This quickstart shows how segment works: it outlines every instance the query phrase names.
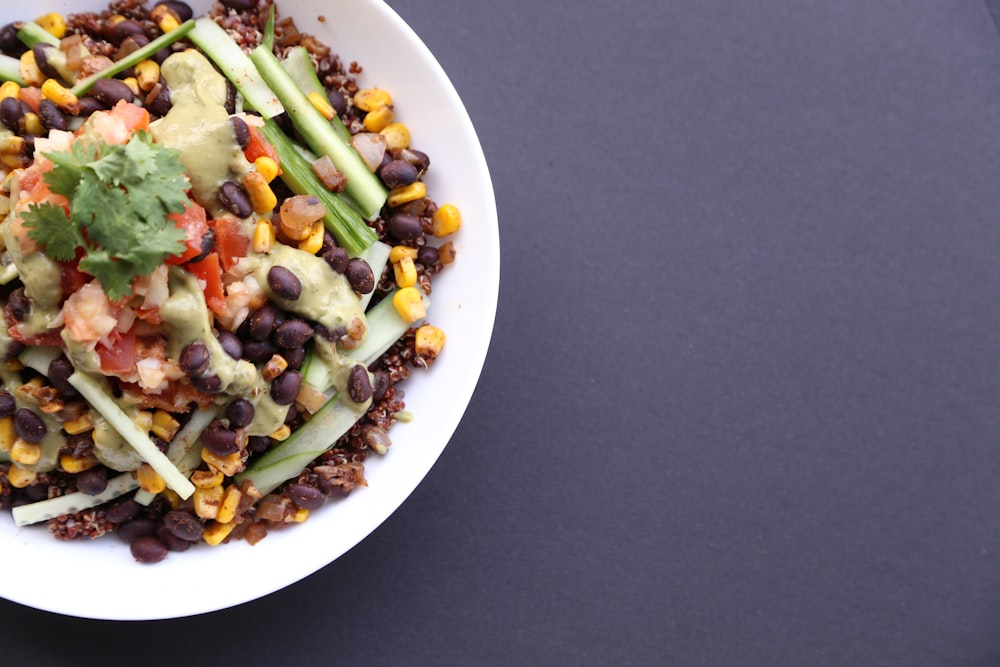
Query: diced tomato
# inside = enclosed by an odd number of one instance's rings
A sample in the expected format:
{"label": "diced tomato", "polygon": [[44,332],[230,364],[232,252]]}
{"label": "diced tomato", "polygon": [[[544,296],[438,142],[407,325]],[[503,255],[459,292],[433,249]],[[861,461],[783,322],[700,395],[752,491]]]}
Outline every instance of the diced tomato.
{"label": "diced tomato", "polygon": [[114,117],[120,118],[124,123],[127,130],[131,133],[141,130],[147,130],[149,127],[150,117],[149,113],[145,108],[137,106],[124,100],[119,100],[114,107],[110,110],[110,114]]}
{"label": "diced tomato", "polygon": [[108,375],[127,376],[134,372],[136,368],[136,341],[134,328],[123,334],[113,333],[112,338],[115,339],[110,347],[100,344],[95,347],[98,355],[101,369],[104,374]]}
{"label": "diced tomato", "polygon": [[250,241],[243,231],[241,222],[233,217],[226,216],[213,220],[210,224],[214,226],[215,238],[215,249],[218,254],[223,271],[227,271],[241,258],[247,255]]}
{"label": "diced tomato", "polygon": [[249,126],[250,136],[247,146],[244,150],[245,157],[251,162],[255,161],[258,157],[265,156],[270,157],[280,167],[280,161],[276,149],[264,137],[262,132],[257,128],[253,126]]}
{"label": "diced tomato", "polygon": [[36,113],[38,113],[42,96],[40,87],[35,86],[24,86],[18,92],[18,99],[26,103]]}
{"label": "diced tomato", "polygon": [[208,224],[205,209],[192,201],[184,212],[179,214],[172,214],[168,217],[174,221],[176,225],[187,233],[186,246],[185,250],[182,254],[168,258],[165,263],[174,265],[186,262],[198,256],[202,251],[203,238],[208,230]]}
{"label": "diced tomato", "polygon": [[69,296],[77,291],[90,281],[90,277],[79,270],[77,260],[72,262],[60,262],[60,276],[62,288],[64,296]]}
{"label": "diced tomato", "polygon": [[222,271],[219,257],[216,252],[211,252],[200,262],[189,262],[185,266],[202,282],[207,306],[218,316],[223,317],[228,314],[228,308],[226,303],[222,280]]}

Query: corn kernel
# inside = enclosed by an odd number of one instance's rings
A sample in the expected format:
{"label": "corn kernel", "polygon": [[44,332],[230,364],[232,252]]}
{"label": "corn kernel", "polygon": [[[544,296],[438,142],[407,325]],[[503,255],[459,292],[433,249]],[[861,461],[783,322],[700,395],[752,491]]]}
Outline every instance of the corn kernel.
{"label": "corn kernel", "polygon": [[287,370],[288,366],[287,360],[280,354],[276,353],[265,363],[261,370],[261,376],[266,382],[271,382]]}
{"label": "corn kernel", "polygon": [[78,435],[84,433],[93,429],[93,424],[89,412],[85,412],[76,418],[62,423],[63,428],[69,435]]}
{"label": "corn kernel", "polygon": [[62,453],[59,458],[59,467],[64,471],[71,474],[77,474],[96,467],[99,463],[98,459],[91,455],[87,455],[80,457],[75,457],[68,453]]}
{"label": "corn kernel", "polygon": [[411,287],[417,284],[417,274],[415,264],[412,258],[408,257],[402,257],[399,262],[393,264],[394,277],[397,286],[401,288]]}
{"label": "corn kernel", "polygon": [[209,488],[223,485],[224,479],[224,475],[217,470],[198,470],[191,474],[190,480],[196,488]]}
{"label": "corn kernel", "polygon": [[158,26],[164,33],[168,33],[180,26],[180,22],[172,15],[166,14],[157,21]]}
{"label": "corn kernel", "polygon": [[274,439],[280,441],[286,440],[291,434],[290,428],[287,424],[283,424],[279,429],[268,436]]}
{"label": "corn kernel", "polygon": [[390,190],[387,197],[387,204],[391,207],[395,208],[407,203],[422,199],[427,195],[425,183],[417,181],[408,185]]}
{"label": "corn kernel", "polygon": [[139,88],[143,91],[148,92],[159,82],[160,76],[160,69],[158,63],[153,60],[148,59],[142,61],[135,66],[136,77]]}
{"label": "corn kernel", "polygon": [[367,113],[364,118],[363,124],[367,131],[375,133],[380,132],[394,121],[396,115],[390,106],[382,106]]}
{"label": "corn kernel", "polygon": [[256,213],[267,213],[272,211],[277,204],[277,198],[266,179],[261,173],[254,171],[250,171],[245,175],[243,184],[250,198],[253,209]]}
{"label": "corn kernel", "polygon": [[29,49],[22,54],[19,58],[19,66],[21,78],[28,86],[41,86],[46,79],[45,75],[41,71],[37,64],[33,51]]}
{"label": "corn kernel", "polygon": [[238,507],[242,498],[242,494],[239,488],[234,484],[225,489],[219,510],[215,520],[220,523],[230,523],[235,518]]}
{"label": "corn kernel", "polygon": [[54,79],[51,78],[44,81],[41,87],[41,92],[43,97],[50,100],[62,109],[71,111],[79,108],[78,99],[76,95],[70,90]]}
{"label": "corn kernel", "polygon": [[307,98],[316,110],[327,120],[332,120],[335,114],[335,111],[327,98],[318,92],[314,91],[307,94]]}
{"label": "corn kernel", "polygon": [[66,22],[62,15],[52,12],[37,18],[35,21],[38,25],[57,38],[61,39],[65,36],[67,29]]}
{"label": "corn kernel", "polygon": [[177,493],[171,489],[167,488],[159,494],[161,498],[165,499],[172,509],[179,509],[183,501]]}
{"label": "corn kernel", "polygon": [[201,453],[201,459],[208,464],[211,469],[218,470],[227,477],[231,477],[243,470],[244,466],[240,452],[236,452],[225,456],[219,456],[206,449],[203,447]]}
{"label": "corn kernel", "polygon": [[408,257],[413,260],[416,260],[418,256],[418,249],[407,246],[399,245],[391,247],[389,257],[389,262],[394,264],[400,261],[404,257]]}
{"label": "corn kernel", "polygon": [[292,522],[297,523],[302,523],[307,520],[309,514],[309,510],[301,507],[296,507],[293,515],[292,516]]}
{"label": "corn kernel", "polygon": [[366,112],[370,112],[378,108],[392,105],[392,100],[391,95],[385,90],[373,88],[359,90],[353,97],[354,106]]}
{"label": "corn kernel", "polygon": [[412,323],[424,318],[426,313],[421,292],[415,287],[410,287],[400,288],[393,296],[393,305],[401,317],[408,323]]}
{"label": "corn kernel", "polygon": [[113,26],[114,25],[126,20],[126,17],[120,14],[115,14],[110,17],[109,20]]}
{"label": "corn kernel", "polygon": [[303,240],[298,243],[298,248],[303,251],[314,255],[318,253],[322,247],[325,234],[325,227],[321,219],[315,223],[308,236]]}
{"label": "corn kernel", "polygon": [[196,488],[192,496],[193,510],[198,517],[205,519],[215,519],[218,515],[224,493],[224,489],[221,485],[216,487],[200,488]]}
{"label": "corn kernel", "polygon": [[281,171],[275,160],[267,156],[260,156],[254,160],[254,164],[256,171],[262,175],[269,184]]}
{"label": "corn kernel", "polygon": [[152,425],[150,431],[152,434],[168,442],[172,440],[179,429],[179,422],[169,413],[164,410],[158,410],[153,414],[152,421]]}
{"label": "corn kernel", "polygon": [[13,417],[0,418],[0,451],[9,452],[13,446],[18,437],[14,426]]}
{"label": "corn kernel", "polygon": [[137,470],[137,480],[141,489],[152,494],[158,494],[167,488],[165,480],[147,463],[142,463]]}
{"label": "corn kernel", "polygon": [[5,81],[0,87],[0,100],[10,97],[17,98],[20,92],[20,86],[13,81]]}
{"label": "corn kernel", "polygon": [[148,434],[153,426],[153,413],[145,410],[139,410],[133,418],[133,421],[138,428]]}
{"label": "corn kernel", "polygon": [[432,217],[432,233],[437,237],[441,237],[449,235],[456,232],[461,226],[461,215],[459,209],[453,204],[447,203],[442,205],[437,209]]}
{"label": "corn kernel", "polygon": [[270,220],[264,219],[258,220],[254,231],[253,242],[253,248],[255,252],[267,254],[273,249],[275,241],[275,235],[274,228]]}
{"label": "corn kernel", "polygon": [[444,331],[437,327],[425,324],[417,328],[415,335],[415,350],[420,355],[433,358],[437,357],[443,348],[446,338]]}
{"label": "corn kernel", "polygon": [[22,468],[16,465],[12,465],[8,471],[7,476],[8,481],[13,488],[25,488],[35,481],[37,477],[37,472]]}
{"label": "corn kernel", "polygon": [[407,126],[398,122],[393,122],[382,128],[379,132],[385,138],[387,150],[409,148],[411,141],[411,137],[410,132]]}
{"label": "corn kernel", "polygon": [[45,129],[38,114],[32,112],[28,112],[23,115],[25,132],[30,135],[41,136],[45,134]]}
{"label": "corn kernel", "polygon": [[137,79],[133,76],[122,79],[122,82],[127,85],[132,92],[136,96],[140,96],[142,92],[139,87]]}
{"label": "corn kernel", "polygon": [[23,466],[31,466],[37,464],[41,458],[41,446],[36,443],[30,443],[18,437],[12,447],[9,454],[11,461]]}
{"label": "corn kernel", "polygon": [[205,543],[211,546],[215,546],[221,543],[228,537],[237,524],[233,522],[227,523],[220,523],[214,520],[205,527],[202,538]]}

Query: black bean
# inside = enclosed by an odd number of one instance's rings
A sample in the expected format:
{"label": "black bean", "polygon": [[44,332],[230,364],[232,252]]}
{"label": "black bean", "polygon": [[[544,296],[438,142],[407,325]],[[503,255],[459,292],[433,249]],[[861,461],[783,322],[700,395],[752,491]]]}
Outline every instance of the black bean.
{"label": "black bean", "polygon": [[245,398],[238,398],[227,406],[226,413],[230,428],[235,429],[245,429],[252,423],[255,415],[255,408],[252,402]]}
{"label": "black bean", "polygon": [[[156,63],[161,65],[168,57],[175,52],[168,46],[160,49],[155,52],[151,57]],[[229,87],[227,85],[227,92]],[[228,103],[228,97],[227,100]]]}
{"label": "black bean", "polygon": [[169,442],[158,436],[151,434],[150,438],[155,446],[163,453],[166,454],[169,449]]}
{"label": "black bean", "polygon": [[65,398],[75,398],[78,394],[74,386],[68,382],[68,378],[74,373],[75,369],[69,360],[64,356],[60,356],[53,360],[49,365],[47,371],[50,384],[57,390],[59,394]]}
{"label": "black bean", "polygon": [[339,117],[345,114],[347,110],[347,98],[337,89],[334,88],[327,91],[327,96],[328,100]]}
{"label": "black bean", "polygon": [[144,535],[131,542],[130,547],[131,554],[137,562],[146,563],[154,563],[159,562],[166,558],[168,551],[166,546],[163,541],[153,535]]}
{"label": "black bean", "polygon": [[164,525],[161,525],[156,528],[155,536],[161,540],[169,551],[174,552],[182,552],[186,551],[192,546],[192,542],[179,538],[168,531]]}
{"label": "black bean", "polygon": [[222,388],[222,380],[216,375],[210,375],[208,376],[191,378],[191,384],[197,389],[206,393],[218,393]]}
{"label": "black bean", "polygon": [[235,430],[227,429],[221,421],[215,420],[202,432],[201,437],[202,445],[218,456],[226,456],[239,451],[239,447]]}
{"label": "black bean", "polygon": [[400,159],[395,159],[382,166],[379,171],[379,175],[386,187],[390,188],[402,187],[411,184],[417,180],[418,176],[418,168],[411,163]]}
{"label": "black bean", "polygon": [[243,343],[243,358],[252,363],[266,363],[272,356],[278,352],[278,348],[269,340],[263,341],[250,340]]}
{"label": "black bean", "polygon": [[243,350],[243,346],[237,335],[227,330],[221,330],[216,333],[216,337],[220,344],[224,352],[234,360],[238,360],[242,358]]}
{"label": "black bean", "polygon": [[313,331],[312,327],[305,321],[292,319],[294,320],[288,320],[275,329],[273,337],[273,341],[279,348],[288,349],[300,348],[312,337]]}
{"label": "black bean", "polygon": [[50,49],[59,50],[54,46],[43,42],[33,45],[32,50],[37,67],[46,77],[55,79],[60,82],[61,76],[59,72],[53,65],[49,63],[48,53]]}
{"label": "black bean", "polygon": [[250,134],[249,127],[243,119],[237,116],[232,116],[228,119],[232,126],[235,138],[241,149],[245,149],[249,143],[250,139]]}
{"label": "black bean", "polygon": [[19,408],[14,415],[14,423],[15,429],[19,437],[25,441],[31,443],[37,443],[41,441],[47,433],[47,427],[45,423],[39,415],[29,408]]}
{"label": "black bean", "polygon": [[157,5],[163,5],[174,11],[181,22],[189,20],[193,17],[193,10],[188,4],[179,0],[165,0],[161,2],[158,2]]}
{"label": "black bean", "polygon": [[256,341],[261,341],[269,339],[273,330],[278,317],[277,309],[271,304],[266,304],[253,313],[248,319],[248,333],[251,338]]}
{"label": "black bean", "polygon": [[7,55],[14,57],[18,57],[28,49],[20,40],[17,36],[19,28],[15,23],[10,23],[0,28],[0,51]]}
{"label": "black bean", "polygon": [[299,347],[297,348],[282,350],[282,355],[285,359],[289,368],[295,370],[299,370],[305,361],[306,351],[306,347]]}
{"label": "black bean", "polygon": [[439,262],[440,256],[438,249],[433,246],[424,245],[419,248],[417,258],[417,262],[427,267],[433,266]]}
{"label": "black bean", "polygon": [[118,102],[122,100],[129,102],[134,101],[134,95],[131,89],[122,81],[110,78],[102,78],[95,82],[91,89],[91,95],[108,108],[112,107]]}
{"label": "black bean", "polygon": [[101,110],[107,109],[107,106],[95,97],[89,95],[78,98],[78,107],[75,111],[76,115],[82,118],[87,118],[95,112]]}
{"label": "black bean", "polygon": [[17,408],[16,406],[16,402],[12,394],[6,390],[0,390],[0,418],[9,417],[13,415]]}
{"label": "black bean", "polygon": [[225,108],[228,114],[232,115],[236,113],[237,91],[232,82],[227,79],[226,82],[226,95]]}
{"label": "black bean", "polygon": [[195,263],[204,260],[209,254],[215,250],[216,242],[216,235],[214,229],[208,228],[202,237],[200,251],[196,256],[186,261],[189,263]]}
{"label": "black bean", "polygon": [[302,288],[300,280],[292,271],[285,267],[281,266],[272,266],[268,272],[267,279],[268,284],[274,294],[280,298],[287,300],[296,300],[301,296]]}
{"label": "black bean", "polygon": [[27,347],[23,342],[12,340],[7,343],[7,345],[3,353],[3,360],[9,360],[21,354]]}
{"label": "black bean", "polygon": [[373,390],[367,370],[363,365],[358,364],[353,366],[350,372],[347,385],[349,395],[352,401],[359,403],[365,402],[372,396]]}
{"label": "black bean", "polygon": [[322,259],[338,274],[343,274],[346,270],[350,257],[348,253],[345,249],[338,247],[334,247],[329,249],[321,254]]}
{"label": "black bean", "polygon": [[253,212],[253,208],[249,197],[245,190],[239,185],[232,181],[225,181],[218,190],[218,198],[221,204],[228,210],[239,218],[248,218]]}
{"label": "black bean", "polygon": [[110,505],[105,512],[105,518],[110,522],[116,524],[120,524],[136,517],[142,512],[143,508],[138,502],[131,498],[126,498]]}
{"label": "black bean", "polygon": [[138,21],[128,19],[120,21],[114,25],[113,31],[118,39],[122,40],[132,35],[141,34],[145,35],[145,31],[143,27]]}
{"label": "black bean", "polygon": [[31,309],[31,303],[25,293],[24,287],[22,286],[13,290],[9,296],[8,303],[11,313],[15,320],[20,321],[24,321],[30,313]]}
{"label": "black bean", "polygon": [[286,491],[287,497],[300,507],[307,510],[315,510],[321,507],[325,500],[325,496],[316,488],[303,484],[294,483],[287,486]]}
{"label": "black bean", "polygon": [[163,525],[166,530],[173,535],[183,540],[190,542],[195,542],[202,538],[204,530],[204,526],[198,518],[189,512],[182,510],[171,510],[164,515],[163,520]]}
{"label": "black bean", "polygon": [[102,466],[98,466],[77,474],[75,478],[77,489],[81,492],[88,495],[96,495],[104,491],[107,486],[107,474],[106,469]]}
{"label": "black bean", "polygon": [[270,438],[266,436],[249,436],[248,439],[247,449],[251,452],[256,453],[260,453],[267,450],[270,446]]}
{"label": "black bean", "polygon": [[321,255],[329,250],[338,246],[336,239],[328,230],[324,230],[324,236],[323,241],[319,250],[316,254]]}
{"label": "black bean", "polygon": [[345,274],[352,289],[361,294],[366,294],[372,291],[375,286],[375,280],[373,272],[369,264],[362,258],[356,257],[350,259],[346,268]]}
{"label": "black bean", "polygon": [[405,213],[395,213],[387,220],[386,227],[391,234],[401,241],[412,241],[420,238],[423,234],[423,228],[420,219],[413,215]]}
{"label": "black bean", "polygon": [[223,5],[237,11],[244,11],[252,9],[255,5],[255,0],[220,0]]}
{"label": "black bean", "polygon": [[149,92],[144,99],[144,103],[149,111],[153,114],[159,116],[164,116],[170,111],[172,105],[169,88],[162,78]]}
{"label": "black bean", "polygon": [[293,403],[301,387],[301,374],[295,370],[287,370],[271,382],[270,391],[272,400],[279,405],[289,405]]}
{"label": "black bean", "polygon": [[144,34],[133,34],[125,38],[121,43],[112,57],[114,61],[119,61],[146,45],[150,42],[149,38]]}
{"label": "black bean", "polygon": [[204,373],[208,369],[210,361],[210,353],[207,346],[202,341],[194,341],[185,345],[180,354],[178,362],[181,369],[190,376],[198,376]]}
{"label": "black bean", "polygon": [[378,402],[384,397],[385,393],[391,384],[390,378],[387,372],[383,370],[377,370],[372,373],[373,379],[373,389],[372,400]]}
{"label": "black bean", "polygon": [[430,167],[430,160],[427,154],[417,150],[407,148],[400,151],[399,158],[411,163],[417,168],[418,174],[422,174]]}
{"label": "black bean", "polygon": [[156,526],[156,522],[150,518],[141,516],[130,520],[118,526],[116,532],[119,538],[124,542],[129,543],[142,536],[147,535],[151,535],[155,532]]}
{"label": "black bean", "polygon": [[45,127],[49,130],[55,130],[66,131],[68,127],[68,122],[65,115],[53,101],[46,99],[42,99],[39,104],[39,117]]}
{"label": "black bean", "polygon": [[24,116],[24,111],[20,100],[14,97],[6,97],[0,103],[0,122],[6,128],[17,135],[21,133],[20,127]]}

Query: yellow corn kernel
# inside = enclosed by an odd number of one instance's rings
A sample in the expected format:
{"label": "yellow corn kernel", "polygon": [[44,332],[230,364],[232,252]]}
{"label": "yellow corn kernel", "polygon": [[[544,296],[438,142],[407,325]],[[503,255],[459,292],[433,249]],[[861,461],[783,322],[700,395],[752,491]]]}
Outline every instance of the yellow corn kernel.
{"label": "yellow corn kernel", "polygon": [[25,132],[30,135],[41,136],[45,134],[45,129],[38,114],[31,112],[24,113],[24,124]]}
{"label": "yellow corn kernel", "polygon": [[93,429],[93,423],[89,412],[85,412],[76,418],[62,423],[63,428],[69,435],[78,435],[84,433]]}
{"label": "yellow corn kernel", "polygon": [[387,197],[387,202],[390,207],[398,207],[404,204],[422,199],[427,195],[425,183],[417,181],[408,185],[390,190]]}
{"label": "yellow corn kernel", "polygon": [[425,324],[417,328],[415,335],[415,349],[418,354],[432,358],[436,358],[443,348],[446,340],[445,332],[437,327]]}
{"label": "yellow corn kernel", "polygon": [[197,470],[191,474],[190,480],[196,488],[209,488],[221,486],[224,481],[224,475],[217,470]]}
{"label": "yellow corn kernel", "polygon": [[417,280],[417,273],[414,260],[407,256],[402,258],[399,262],[393,264],[393,268],[396,285],[401,288],[416,286]]}
{"label": "yellow corn kernel", "polygon": [[177,493],[171,489],[167,488],[159,494],[161,498],[164,498],[168,503],[172,509],[179,509],[183,501]]}
{"label": "yellow corn kernel", "polygon": [[303,523],[308,518],[309,514],[309,510],[301,507],[296,507],[291,519],[295,523]]}
{"label": "yellow corn kernel", "polygon": [[254,171],[250,171],[245,175],[243,184],[250,198],[253,209],[256,213],[267,213],[272,211],[277,204],[277,198],[266,179],[261,173]]}
{"label": "yellow corn kernel", "polygon": [[287,360],[281,355],[276,353],[265,363],[261,370],[261,376],[266,382],[271,382],[287,370],[288,366]]}
{"label": "yellow corn kernel", "polygon": [[70,110],[78,108],[78,98],[73,92],[54,79],[51,78],[44,81],[41,87],[41,92],[43,97],[50,100],[62,109]]}
{"label": "yellow corn kernel", "polygon": [[238,507],[242,498],[242,494],[239,488],[234,484],[225,489],[217,515],[215,518],[216,521],[223,524],[230,523],[235,518]]}
{"label": "yellow corn kernel", "polygon": [[268,436],[276,440],[282,441],[288,438],[291,434],[290,428],[287,424],[283,424],[279,429]]}
{"label": "yellow corn kernel", "polygon": [[392,100],[391,95],[385,90],[373,88],[359,90],[353,97],[354,106],[366,112],[370,112],[378,108],[392,105]]}
{"label": "yellow corn kernel", "polygon": [[437,209],[432,217],[432,233],[437,237],[441,237],[449,235],[457,231],[461,226],[461,215],[459,209],[453,204],[447,203],[442,205]]}
{"label": "yellow corn kernel", "polygon": [[29,466],[37,464],[41,458],[41,446],[36,443],[30,443],[18,437],[14,443],[10,451],[9,455],[12,462],[25,466]]}
{"label": "yellow corn kernel", "polygon": [[280,170],[278,165],[275,160],[267,156],[261,156],[255,159],[254,164],[256,171],[262,175],[269,184],[278,175]]}
{"label": "yellow corn kernel", "polygon": [[157,62],[149,58],[138,63],[135,67],[136,78],[139,88],[143,91],[148,92],[159,82],[160,76],[160,69]]}
{"label": "yellow corn kernel", "polygon": [[115,14],[110,17],[109,20],[113,26],[114,25],[126,20],[126,17],[120,14]]}
{"label": "yellow corn kernel", "polygon": [[215,546],[223,542],[231,533],[237,524],[233,522],[227,523],[220,523],[214,520],[205,527],[202,538],[205,543],[211,546]]}
{"label": "yellow corn kernel", "polygon": [[171,14],[164,14],[157,22],[158,27],[165,33],[168,33],[180,26],[180,22]]}
{"label": "yellow corn kernel", "polygon": [[423,302],[422,294],[418,288],[412,286],[399,289],[393,296],[393,304],[398,313],[407,323],[412,323],[424,318],[426,315],[426,311]]}
{"label": "yellow corn kernel", "polygon": [[240,452],[236,452],[225,456],[219,456],[206,449],[203,446],[201,454],[202,460],[209,465],[211,469],[218,470],[228,477],[234,476],[244,468]]}
{"label": "yellow corn kernel", "polygon": [[46,79],[45,75],[41,71],[37,64],[33,51],[29,49],[22,54],[19,58],[19,66],[21,78],[27,86],[41,86]]}
{"label": "yellow corn kernel", "polygon": [[327,120],[332,120],[335,114],[335,111],[327,98],[318,92],[314,91],[307,94],[307,97],[313,106]]}
{"label": "yellow corn kernel", "polygon": [[67,453],[62,453],[59,458],[59,467],[64,471],[71,474],[77,474],[96,467],[99,463],[98,459],[91,455],[87,455],[80,457],[75,457]]}
{"label": "yellow corn kernel", "polygon": [[253,248],[255,252],[267,254],[273,249],[275,241],[275,235],[274,228],[270,220],[264,219],[258,220],[254,231],[253,240]]}
{"label": "yellow corn kernel", "polygon": [[12,81],[5,81],[0,87],[0,100],[10,97],[17,98],[20,92],[20,86],[16,83]]}
{"label": "yellow corn kernel", "polygon": [[298,243],[298,248],[303,251],[314,255],[318,253],[322,247],[325,234],[325,227],[321,219],[315,223],[308,236],[303,240]]}
{"label": "yellow corn kernel", "polygon": [[411,141],[411,136],[408,127],[402,123],[397,122],[393,122],[382,128],[379,132],[385,138],[387,150],[409,148]]}
{"label": "yellow corn kernel", "polygon": [[396,117],[391,107],[387,106],[381,106],[371,111],[366,114],[363,123],[366,129],[370,132],[376,133],[381,131],[392,123]]}
{"label": "yellow corn kernel", "polygon": [[0,420],[0,451],[9,452],[18,438],[12,417],[5,417]]}
{"label": "yellow corn kernel", "polygon": [[133,421],[137,427],[148,434],[152,428],[153,422],[153,413],[145,410],[139,410],[133,418]]}
{"label": "yellow corn kernel", "polygon": [[389,261],[394,264],[400,261],[404,257],[408,257],[414,261],[418,255],[418,249],[407,246],[398,245],[391,248],[389,256]]}
{"label": "yellow corn kernel", "polygon": [[34,22],[58,39],[62,39],[66,35],[67,28],[65,20],[61,14],[53,12],[37,18]]}
{"label": "yellow corn kernel", "polygon": [[205,519],[215,519],[218,515],[224,494],[224,490],[222,486],[216,486],[218,487],[196,488],[192,496],[193,510],[198,517]]}
{"label": "yellow corn kernel", "polygon": [[126,84],[135,96],[139,96],[142,92],[135,77],[128,77],[121,80]]}
{"label": "yellow corn kernel", "polygon": [[8,481],[13,488],[25,488],[35,481],[37,474],[35,471],[27,470],[16,465],[12,465],[8,471],[7,476]]}
{"label": "yellow corn kernel", "polygon": [[137,480],[141,489],[152,494],[158,494],[167,488],[165,480],[147,463],[142,463],[137,470]]}
{"label": "yellow corn kernel", "polygon": [[157,410],[152,417],[152,425],[150,430],[152,434],[168,442],[172,440],[179,429],[179,422],[169,413],[164,410]]}

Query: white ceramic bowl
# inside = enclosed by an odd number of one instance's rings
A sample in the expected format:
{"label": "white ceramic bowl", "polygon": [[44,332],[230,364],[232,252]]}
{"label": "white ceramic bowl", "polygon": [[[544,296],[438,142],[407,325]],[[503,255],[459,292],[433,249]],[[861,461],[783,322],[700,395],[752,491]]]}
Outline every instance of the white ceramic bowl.
{"label": "white ceramic bowl", "polygon": [[[457,427],[478,381],[492,332],[499,288],[499,233],[494,195],[483,152],[464,105],[439,63],[406,23],[381,0],[278,0],[284,15],[293,15],[301,31],[313,33],[332,46],[345,62],[357,61],[364,67],[360,85],[381,87],[392,93],[399,119],[410,127],[414,146],[428,153],[433,161],[426,180],[430,196],[440,203],[453,201],[463,213],[463,227],[454,239],[458,252],[457,262],[436,278],[430,319],[447,332],[447,347],[429,372],[415,372],[405,385],[407,409],[416,416],[411,423],[397,423],[392,432],[393,446],[386,457],[371,457],[365,471],[370,485],[313,513],[306,523],[272,534],[253,547],[241,541],[215,547],[202,545],[153,565],[135,564],[126,545],[113,536],[92,541],[59,542],[50,536],[44,526],[16,528],[7,512],[0,520],[0,596],[36,608],[79,617],[128,620],[171,618],[218,610],[256,599],[293,583],[330,563],[371,533],[404,501],[433,465]],[[101,9],[101,0],[60,1],[42,0],[34,4],[2,3],[0,24],[37,17],[48,11],[70,12]],[[81,596],[55,573],[68,569],[87,573],[87,580],[111,583],[107,596]],[[187,0],[199,15],[211,5],[207,0]],[[213,586],[211,572],[225,573]]]}

